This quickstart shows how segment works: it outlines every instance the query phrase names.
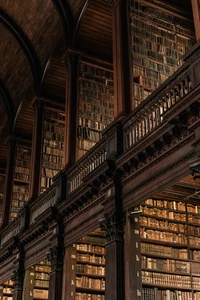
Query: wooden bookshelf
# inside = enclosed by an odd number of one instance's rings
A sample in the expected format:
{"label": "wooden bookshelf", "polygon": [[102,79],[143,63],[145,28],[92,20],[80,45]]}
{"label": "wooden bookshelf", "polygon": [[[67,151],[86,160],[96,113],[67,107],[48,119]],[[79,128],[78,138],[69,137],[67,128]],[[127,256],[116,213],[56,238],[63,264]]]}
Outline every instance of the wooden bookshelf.
{"label": "wooden bookshelf", "polygon": [[51,186],[53,177],[64,167],[64,158],[63,160],[64,154],[64,133],[65,117],[64,112],[47,109],[45,111],[45,119],[43,127],[43,138],[42,159],[42,163],[41,186],[41,193],[43,193],[47,188]]}
{"label": "wooden bookshelf", "polygon": [[19,211],[24,205],[28,200],[29,196],[29,190],[30,170],[31,154],[31,150],[29,147],[25,146],[18,145],[16,148],[15,158],[14,175],[14,181],[12,195],[11,216],[10,214],[12,220],[17,217]]}
{"label": "wooden bookshelf", "polygon": [[101,234],[95,232],[91,234],[80,239],[77,244],[74,244],[70,251],[71,269],[74,270],[74,275],[71,271],[71,288],[70,286],[71,294],[76,296],[72,299],[81,300],[105,300],[105,246],[104,248],[105,241],[105,237]]}
{"label": "wooden bookshelf", "polygon": [[29,295],[30,293],[30,299],[35,300],[44,299],[48,299],[49,281],[49,274],[51,270],[50,262],[47,260],[43,260],[29,269],[29,278],[28,276],[30,283],[29,281],[30,290]]}
{"label": "wooden bookshelf", "polygon": [[162,82],[163,82],[181,66],[183,62],[183,56],[195,42],[195,39],[192,24],[188,19],[188,22],[180,17],[174,16],[170,13],[164,12],[159,9],[137,1],[130,0],[130,18],[131,22],[130,26],[132,54],[133,92],[133,100],[132,107],[133,109],[139,105],[142,101],[150,95],[152,91],[159,87]]}
{"label": "wooden bookshelf", "polygon": [[141,265],[142,287],[142,300],[161,299],[166,300],[183,299],[200,300],[200,240],[199,235],[200,225],[199,206],[178,201],[174,201],[154,199],[148,199],[138,208],[141,212],[140,217],[140,243],[141,253],[140,257]]}
{"label": "wooden bookshelf", "polygon": [[79,64],[78,97],[78,114],[79,118],[78,135],[78,159],[83,155],[95,145],[95,143],[99,141],[101,137],[101,132],[105,129],[107,125],[113,121],[114,115],[114,101],[113,94],[114,96],[113,85],[113,73],[109,67],[107,66],[104,67],[93,64],[81,60]]}
{"label": "wooden bookshelf", "polygon": [[10,280],[6,282],[1,286],[0,287],[0,300],[13,300],[13,282],[14,281]]}

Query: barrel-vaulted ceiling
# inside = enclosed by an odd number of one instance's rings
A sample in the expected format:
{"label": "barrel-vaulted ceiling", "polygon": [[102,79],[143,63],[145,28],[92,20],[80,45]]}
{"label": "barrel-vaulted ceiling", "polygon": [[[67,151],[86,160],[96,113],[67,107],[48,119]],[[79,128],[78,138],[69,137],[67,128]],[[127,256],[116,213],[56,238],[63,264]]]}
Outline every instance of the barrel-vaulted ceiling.
{"label": "barrel-vaulted ceiling", "polygon": [[[64,101],[65,97],[65,65],[63,59],[64,53],[67,47],[77,48],[90,54],[112,61],[112,14],[109,0],[15,0],[0,0],[0,172],[6,165],[7,148],[6,141],[9,135],[13,135],[31,140],[33,121],[33,116],[32,101],[34,96],[52,98],[56,101]],[[188,8],[191,10],[190,0],[180,1],[176,0],[177,6],[182,1],[183,8]]]}

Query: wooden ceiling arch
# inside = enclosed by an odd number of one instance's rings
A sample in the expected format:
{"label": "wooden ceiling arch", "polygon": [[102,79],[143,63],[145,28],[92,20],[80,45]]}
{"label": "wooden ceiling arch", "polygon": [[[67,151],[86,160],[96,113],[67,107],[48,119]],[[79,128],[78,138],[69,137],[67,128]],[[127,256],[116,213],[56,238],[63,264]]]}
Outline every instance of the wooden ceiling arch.
{"label": "wooden ceiling arch", "polygon": [[41,68],[39,60],[35,51],[32,45],[24,33],[14,21],[1,9],[0,10],[0,21],[6,28],[15,38],[21,47],[25,56],[26,56],[29,62],[35,86],[35,91],[36,95],[39,95],[40,88],[41,72]]}

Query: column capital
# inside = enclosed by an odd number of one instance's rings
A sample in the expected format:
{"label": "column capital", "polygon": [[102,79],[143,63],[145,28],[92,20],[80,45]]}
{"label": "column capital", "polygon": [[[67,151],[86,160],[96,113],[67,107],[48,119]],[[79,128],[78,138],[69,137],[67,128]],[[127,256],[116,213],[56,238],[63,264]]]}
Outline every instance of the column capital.
{"label": "column capital", "polygon": [[22,269],[18,269],[14,271],[11,277],[11,279],[13,282],[14,289],[17,289],[22,288],[23,284],[24,276],[24,270]]}
{"label": "column capital", "polygon": [[36,97],[35,96],[32,103],[34,114],[37,112],[42,111],[44,107],[44,100]]}
{"label": "column capital", "polygon": [[80,52],[76,50],[69,48],[68,48],[63,57],[65,64],[66,67],[68,71],[70,70],[72,65],[73,65],[73,63],[77,61],[80,54]]}
{"label": "column capital", "polygon": [[115,241],[123,241],[124,230],[123,227],[125,223],[125,220],[124,215],[123,215],[119,217],[116,212],[113,212],[109,214],[104,214],[104,217],[100,222],[101,229],[105,231],[106,235],[107,243],[109,243]]}
{"label": "column capital", "polygon": [[60,249],[62,248],[60,247],[54,246],[56,247],[50,248],[50,252],[48,253],[47,258],[49,260],[51,264],[51,271],[62,271],[63,269],[63,263],[64,253],[64,249]]}

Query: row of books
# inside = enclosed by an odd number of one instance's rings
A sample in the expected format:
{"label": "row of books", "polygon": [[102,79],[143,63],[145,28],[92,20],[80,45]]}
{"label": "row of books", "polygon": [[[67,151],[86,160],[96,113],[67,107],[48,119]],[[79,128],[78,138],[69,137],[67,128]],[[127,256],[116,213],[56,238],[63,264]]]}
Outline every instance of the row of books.
{"label": "row of books", "polygon": [[[110,89],[106,86],[108,85],[109,86],[113,86],[113,81],[108,81],[107,79],[106,84],[105,86],[101,84],[97,84],[96,82],[86,80],[85,78],[80,78],[79,81],[79,85],[80,89],[79,92],[82,93],[81,90],[84,89],[85,91],[85,88],[87,93],[88,89],[91,90],[92,90],[98,93],[110,93]],[[85,93],[84,91],[83,94]]]}
{"label": "row of books", "polygon": [[78,134],[79,138],[89,139],[94,142],[96,143],[97,142],[101,139],[101,132],[99,131],[97,131],[87,127],[79,126],[78,129]]}
{"label": "row of books", "polygon": [[51,152],[51,154],[46,152],[43,153],[43,162],[49,162],[51,166],[51,163],[58,164],[62,164],[63,162],[63,157],[64,151],[59,149],[52,149],[50,150],[49,148],[48,152]]}
{"label": "row of books", "polygon": [[155,230],[148,229],[142,228],[140,230],[140,234],[141,238],[153,240],[157,241],[161,241],[165,242],[181,244],[186,245],[188,244],[188,240],[186,235],[185,234],[181,234],[169,232],[165,231],[167,232]]}
{"label": "row of books", "polygon": [[30,161],[31,159],[31,150],[23,147],[19,147],[19,145],[16,150],[16,156],[15,154],[16,160],[21,160]]}
{"label": "row of books", "polygon": [[49,281],[39,280],[35,280],[35,287],[37,288],[41,287],[42,288],[49,288]]}
{"label": "row of books", "polygon": [[[63,149],[64,147],[64,143],[59,140],[55,139],[44,139],[43,141],[43,145],[46,147],[58,149]],[[60,136],[59,137],[60,139]]]}
{"label": "row of books", "polygon": [[[176,260],[166,259],[154,258],[150,257],[142,256],[142,268],[152,269],[157,270],[170,272],[183,273],[190,273],[190,264],[189,262]],[[194,266],[199,268],[200,267],[200,265],[198,264]]]}
{"label": "row of books", "polygon": [[78,140],[79,144],[79,149],[81,149],[87,151],[91,149],[96,143],[92,141],[90,141],[79,138],[79,142]]}
{"label": "row of books", "polygon": [[187,225],[185,224],[179,223],[175,223],[167,220],[161,220],[149,217],[141,216],[140,218],[140,222],[141,226],[148,227],[152,227],[157,228],[163,230],[167,230],[179,232],[186,233],[188,232],[189,234],[189,228],[187,231]]}
{"label": "row of books", "polygon": [[47,109],[49,110],[45,110],[45,119],[51,120],[52,119],[58,121],[65,121],[65,114],[63,113],[57,112],[53,110],[51,110]]}
{"label": "row of books", "polygon": [[87,288],[99,290],[105,290],[105,280],[103,279],[104,278],[100,279],[91,278],[87,276],[76,276],[76,287],[85,288]]}
{"label": "row of books", "polygon": [[44,125],[45,138],[47,138],[47,133],[52,133],[60,135],[62,135],[64,131],[64,125],[62,124],[45,122]]}
{"label": "row of books", "polygon": [[79,103],[82,102],[93,103],[97,103],[97,101],[110,101],[108,102],[113,103],[113,91],[107,90],[107,93],[98,93],[90,90],[80,89],[79,99]]}
{"label": "row of books", "polygon": [[23,167],[28,168],[30,168],[30,160],[16,159],[15,160],[15,166]]}
{"label": "row of books", "polygon": [[155,218],[159,218],[159,217],[167,219],[179,221],[186,222],[186,214],[168,210],[166,209],[162,209],[154,207],[141,206],[141,210],[145,216],[146,215],[153,216]]}
{"label": "row of books", "polygon": [[[166,274],[154,272],[146,271],[142,271],[142,282],[145,284],[149,284],[166,286],[179,287],[188,288],[192,288],[192,284],[190,276],[177,275],[171,274]],[[199,284],[200,286],[200,281]]]}
{"label": "row of books", "polygon": [[77,262],[76,267],[76,272],[79,273],[91,274],[96,275],[105,276],[105,267],[101,266],[92,265],[84,264],[78,264]]}
{"label": "row of books", "polygon": [[86,293],[78,293],[77,291],[75,298],[75,300],[105,300],[105,295],[94,294]]}
{"label": "row of books", "polygon": [[19,205],[19,203],[26,201],[28,201],[28,197],[29,197],[27,193],[27,195],[19,193],[13,193],[13,198],[12,202],[13,204],[15,207],[16,205],[14,205],[15,203],[18,203],[19,207],[20,206],[22,205]]}
{"label": "row of books", "polygon": [[94,101],[80,101],[79,106],[80,110],[81,109],[92,111],[99,113],[106,114],[104,115],[109,115],[108,112],[108,110],[111,110],[112,115],[113,114],[114,104],[106,101],[95,99],[92,100]]}
{"label": "row of books", "polygon": [[13,187],[13,193],[16,193],[28,195],[28,186],[26,185],[20,185],[14,184]]}
{"label": "row of books", "polygon": [[113,80],[113,72],[102,68],[91,65],[87,63],[81,62],[79,66],[79,70],[80,74],[85,73],[91,74],[91,75],[100,77],[104,77],[110,80]]}
{"label": "row of books", "polygon": [[149,288],[143,287],[142,290],[142,300],[182,300],[191,300],[195,299],[196,300],[200,299],[200,293],[197,292],[196,297],[198,294],[198,298],[193,298],[193,293],[188,291],[172,290],[163,290],[155,288]]}
{"label": "row of books", "polygon": [[79,117],[79,126],[86,127],[99,131],[103,131],[106,127],[106,124],[104,123],[99,122],[94,120],[88,119],[82,118],[84,117]]}
{"label": "row of books", "polygon": [[[144,68],[142,74],[144,76],[148,76],[152,77],[157,80],[161,80],[161,73],[166,75],[170,76],[171,72],[176,70],[175,69],[175,68],[170,66],[159,63],[152,60],[147,57],[143,57],[139,56],[135,53],[134,52],[133,62],[135,66],[135,63],[137,67]],[[141,70],[140,71],[141,73]]]}
{"label": "row of books", "polygon": [[147,98],[151,93],[151,91],[145,89],[145,87],[141,85],[134,83],[133,84],[133,96],[136,98],[143,99],[143,100]]}
{"label": "row of books", "polygon": [[[141,253],[167,257],[183,259],[188,259],[188,251],[187,249],[183,249],[175,248],[167,246],[154,244],[146,243],[141,242]],[[198,257],[198,254],[200,257],[200,252],[195,250],[193,259],[195,259],[194,257]]]}
{"label": "row of books", "polygon": [[195,224],[200,225],[200,217],[197,213],[196,215],[192,214],[193,215],[189,214],[188,215],[188,223],[192,223]]}
{"label": "row of books", "polygon": [[40,299],[48,299],[48,290],[40,289],[38,289],[34,288],[33,293],[33,298]]}
{"label": "row of books", "polygon": [[131,12],[141,17],[147,18],[153,22],[157,21],[156,22],[161,28],[165,28],[168,30],[174,30],[175,26],[176,28],[175,32],[176,31],[186,36],[193,36],[193,32],[192,23],[187,22],[187,19],[183,19],[179,17],[173,15],[162,11],[155,8],[151,6],[147,6],[144,4],[140,2],[132,0],[130,3]]}
{"label": "row of books", "polygon": [[86,262],[94,263],[99,264],[100,264],[104,265],[105,263],[105,256],[98,256],[87,253],[88,254],[81,253],[77,253],[77,261]]}
{"label": "row of books", "polygon": [[62,142],[63,144],[64,140],[64,131],[62,130],[60,130],[60,133],[49,132],[49,131],[44,132],[44,138],[43,142],[46,146],[47,144],[47,140],[49,140],[48,145],[49,147],[51,143],[54,148],[56,146],[53,146],[57,144],[57,142]]}
{"label": "row of books", "polygon": [[160,207],[161,208],[168,209],[177,210],[185,212],[187,207],[187,211],[191,211],[189,210],[191,209],[195,211],[197,209],[191,204],[187,204],[187,205],[183,202],[177,201],[171,201],[155,199],[148,199],[145,201],[145,205],[150,206],[155,206],[156,208]]}
{"label": "row of books", "polygon": [[79,116],[83,117],[81,118],[92,119],[94,121],[102,122],[107,125],[113,121],[113,118],[109,116],[103,115],[102,115],[99,113],[91,111],[83,110],[84,109],[79,109]]}
{"label": "row of books", "polygon": [[101,254],[105,255],[105,248],[103,246],[99,246],[90,244],[82,243],[78,243],[77,246],[77,250],[80,251],[85,251],[94,253],[99,254]]}

